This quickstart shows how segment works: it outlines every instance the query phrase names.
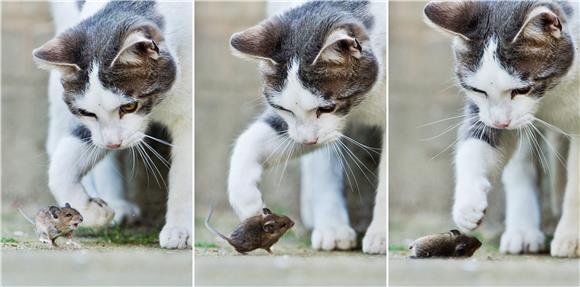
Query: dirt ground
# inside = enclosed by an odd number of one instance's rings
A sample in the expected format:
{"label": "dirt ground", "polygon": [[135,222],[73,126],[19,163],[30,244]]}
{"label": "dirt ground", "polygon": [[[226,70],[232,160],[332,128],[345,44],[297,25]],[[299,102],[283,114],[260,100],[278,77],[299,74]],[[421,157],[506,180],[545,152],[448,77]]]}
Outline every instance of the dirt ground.
{"label": "dirt ground", "polygon": [[462,259],[408,259],[408,251],[398,251],[390,252],[389,259],[389,282],[390,286],[510,286],[580,286],[580,261],[576,259],[565,259],[553,258],[547,255],[511,256],[501,255],[496,251],[480,250],[472,258]]}
{"label": "dirt ground", "polygon": [[262,250],[255,251],[247,255],[240,255],[224,244],[219,244],[220,247],[202,248],[195,248],[195,282],[197,286],[241,286],[293,286],[297,285],[306,286],[386,286],[386,263],[385,256],[372,256],[366,255],[359,251],[343,252],[318,252],[306,247],[302,247],[290,244],[282,244],[273,247],[273,256]]}

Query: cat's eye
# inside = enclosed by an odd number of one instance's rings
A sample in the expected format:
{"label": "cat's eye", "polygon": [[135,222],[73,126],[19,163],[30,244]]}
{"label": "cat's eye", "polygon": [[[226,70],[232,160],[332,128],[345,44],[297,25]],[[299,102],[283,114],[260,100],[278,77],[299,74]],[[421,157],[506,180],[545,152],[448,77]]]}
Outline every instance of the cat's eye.
{"label": "cat's eye", "polygon": [[92,117],[96,119],[98,117],[93,113],[91,113],[83,109],[78,109],[78,113],[82,116],[87,117]]}
{"label": "cat's eye", "polygon": [[69,214],[64,215],[67,217],[71,217],[73,215],[69,213]]}
{"label": "cat's eye", "polygon": [[138,107],[138,103],[136,102],[132,102],[120,106],[120,111],[125,114],[128,113],[132,113],[136,111]]}
{"label": "cat's eye", "polygon": [[530,93],[530,92],[532,89],[532,87],[530,86],[526,87],[525,87],[517,89],[513,89],[511,92],[511,97],[512,99],[519,95],[524,95]]}
{"label": "cat's eye", "polygon": [[291,111],[287,109],[282,107],[275,104],[270,103],[271,106],[276,109],[287,112],[293,115],[295,114]]}
{"label": "cat's eye", "polygon": [[485,91],[478,89],[477,88],[465,85],[464,86],[465,88],[471,91],[485,95],[487,98],[487,93]]}
{"label": "cat's eye", "polygon": [[336,106],[337,105],[333,104],[328,106],[323,107],[319,107],[316,112],[318,118],[322,114],[327,113],[331,113],[335,110]]}

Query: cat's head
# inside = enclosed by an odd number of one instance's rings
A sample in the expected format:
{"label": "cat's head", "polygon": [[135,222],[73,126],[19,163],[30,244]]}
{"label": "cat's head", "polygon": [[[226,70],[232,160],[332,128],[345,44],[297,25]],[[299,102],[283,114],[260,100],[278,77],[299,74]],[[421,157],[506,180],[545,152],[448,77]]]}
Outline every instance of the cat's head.
{"label": "cat's head", "polygon": [[544,94],[560,82],[572,65],[574,57],[574,45],[570,35],[572,9],[564,3],[528,1],[466,1],[462,2],[431,2],[424,8],[427,24],[454,36],[453,48],[455,59],[455,73],[470,102],[477,106],[479,120],[488,126],[500,129],[517,129],[532,122]]}
{"label": "cat's head", "polygon": [[284,122],[284,129],[292,139],[299,143],[308,144],[320,144],[330,142],[338,138],[350,111],[363,100],[378,79],[379,65],[371,47],[367,30],[373,20],[363,21],[333,10],[332,4],[312,2],[281,15],[270,18],[257,25],[232,36],[230,42],[233,53],[241,57],[258,60],[263,83],[263,94],[267,103]]}
{"label": "cat's head", "polygon": [[154,106],[163,100],[164,95],[171,87],[176,77],[176,65],[167,48],[159,22],[150,21],[131,17],[110,21],[105,11],[86,20],[59,35],[33,51],[34,60],[41,68],[59,71],[64,92],[63,98],[70,111],[80,121],[76,128],[85,131],[80,134],[83,138],[102,148],[115,149],[130,147],[142,140],[149,123],[149,114]]}

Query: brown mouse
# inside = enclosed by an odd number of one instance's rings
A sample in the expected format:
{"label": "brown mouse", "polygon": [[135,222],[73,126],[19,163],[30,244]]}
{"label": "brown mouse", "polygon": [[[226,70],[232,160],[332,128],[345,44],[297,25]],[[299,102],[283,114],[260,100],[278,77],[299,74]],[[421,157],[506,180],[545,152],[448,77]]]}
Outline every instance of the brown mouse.
{"label": "brown mouse", "polygon": [[260,248],[272,253],[270,249],[285,233],[289,229],[294,226],[294,222],[288,216],[281,216],[274,214],[267,208],[263,208],[263,214],[251,217],[242,222],[231,234],[229,238],[222,234],[210,225],[209,222],[213,211],[211,207],[205,222],[206,227],[215,234],[225,240],[238,252],[245,255],[246,253]]}
{"label": "brown mouse", "polygon": [[409,247],[412,253],[411,258],[447,257],[470,257],[481,247],[482,243],[477,238],[463,234],[457,230],[450,230],[449,232],[429,235],[419,238],[410,244]]}
{"label": "brown mouse", "polygon": [[64,207],[58,208],[60,207],[52,206],[39,210],[35,217],[35,221],[34,222],[29,218],[19,209],[19,210],[24,217],[35,226],[36,232],[41,242],[49,245],[50,246],[58,246],[55,241],[58,237],[65,237],[68,239],[67,244],[72,244],[76,247],[80,247],[78,243],[72,241],[72,234],[83,220],[82,215],[75,209],[71,207],[69,203],[66,203]]}

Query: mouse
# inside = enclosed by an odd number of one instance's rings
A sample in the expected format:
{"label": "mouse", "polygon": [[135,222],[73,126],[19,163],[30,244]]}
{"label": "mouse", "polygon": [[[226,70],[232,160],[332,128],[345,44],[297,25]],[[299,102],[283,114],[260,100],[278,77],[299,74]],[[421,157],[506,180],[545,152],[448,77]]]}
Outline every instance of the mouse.
{"label": "mouse", "polygon": [[60,237],[64,237],[68,239],[66,244],[70,244],[76,247],[80,247],[80,245],[72,240],[73,233],[83,221],[82,215],[67,202],[64,207],[51,206],[47,208],[40,209],[37,213],[33,222],[21,209],[19,209],[20,213],[25,217],[25,219],[35,226],[36,233],[42,243],[46,244],[50,247],[54,246],[58,247],[55,240]]}
{"label": "mouse", "polygon": [[224,235],[211,226],[209,222],[213,212],[213,210],[210,206],[210,210],[205,222],[206,227],[213,233],[226,241],[239,253],[245,255],[249,252],[258,249],[263,249],[272,254],[271,248],[288,230],[294,226],[294,222],[287,216],[281,216],[273,213],[267,208],[263,208],[262,214],[251,217],[245,220],[238,226],[234,230],[229,237]]}
{"label": "mouse", "polygon": [[481,247],[482,243],[477,238],[463,234],[459,231],[454,229],[449,231],[450,232],[429,235],[421,237],[417,239],[408,246],[412,253],[411,258],[449,257],[470,257]]}

